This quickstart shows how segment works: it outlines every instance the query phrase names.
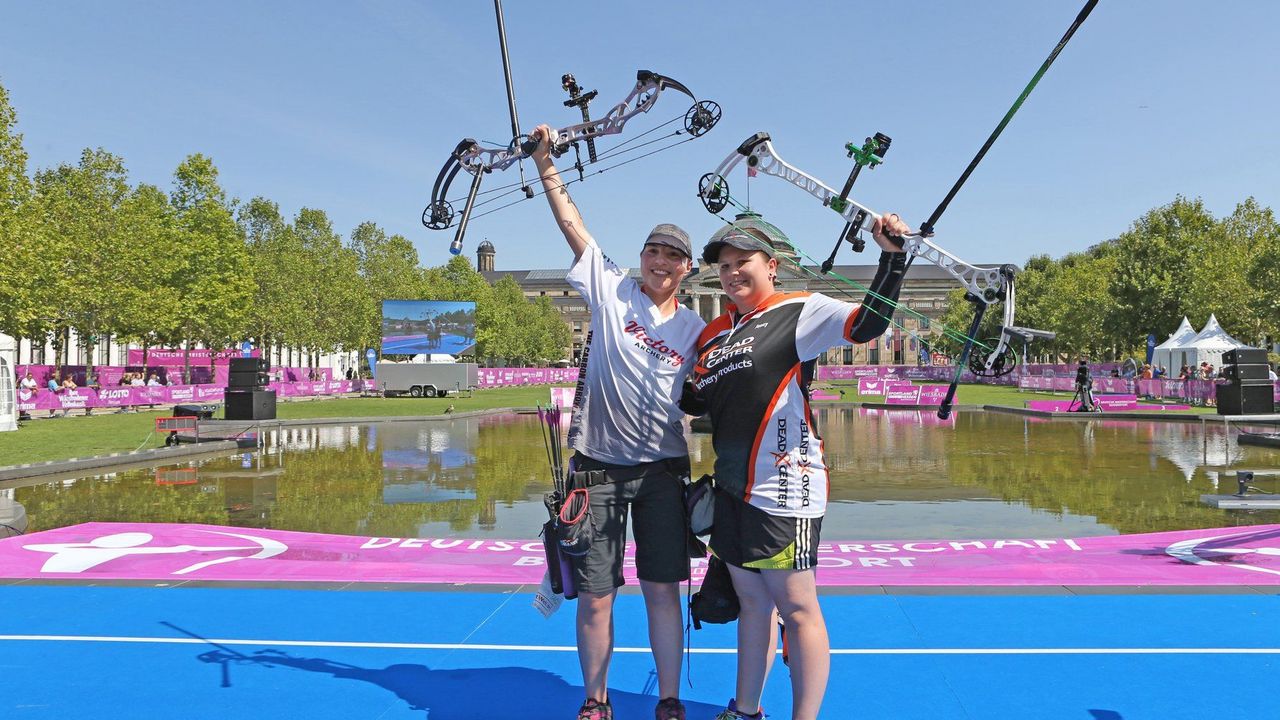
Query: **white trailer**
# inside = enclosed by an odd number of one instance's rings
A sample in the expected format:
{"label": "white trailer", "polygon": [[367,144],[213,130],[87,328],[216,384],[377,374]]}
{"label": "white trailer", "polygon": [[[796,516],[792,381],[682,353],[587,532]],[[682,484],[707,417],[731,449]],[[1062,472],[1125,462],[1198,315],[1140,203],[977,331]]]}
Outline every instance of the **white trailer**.
{"label": "white trailer", "polygon": [[378,362],[376,366],[375,384],[384,396],[390,396],[406,394],[415,397],[439,397],[474,390],[478,382],[478,366],[473,363],[400,363]]}

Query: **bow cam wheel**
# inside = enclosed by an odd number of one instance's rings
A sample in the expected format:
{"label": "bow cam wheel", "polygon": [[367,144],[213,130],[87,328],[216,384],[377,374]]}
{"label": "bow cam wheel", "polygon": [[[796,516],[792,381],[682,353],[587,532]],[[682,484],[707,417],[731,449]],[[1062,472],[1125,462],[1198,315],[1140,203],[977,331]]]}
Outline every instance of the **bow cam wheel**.
{"label": "bow cam wheel", "polygon": [[685,129],[690,135],[697,137],[706,133],[717,124],[721,116],[721,107],[713,101],[705,100],[694,104],[686,114],[684,123]]}
{"label": "bow cam wheel", "polygon": [[720,175],[713,173],[708,173],[701,178],[699,184],[699,197],[709,213],[717,214],[724,210],[729,200],[729,189],[726,180]]}
{"label": "bow cam wheel", "polygon": [[[976,354],[971,355],[969,361],[969,370],[979,377],[1001,377],[1012,373],[1018,364],[1018,356],[1007,344],[991,363],[991,368],[987,368],[987,362],[991,355],[987,354],[980,355]],[[988,339],[987,343],[992,346],[996,346],[1000,342],[996,339]]]}
{"label": "bow cam wheel", "polygon": [[440,230],[448,228],[453,222],[454,212],[450,204],[444,200],[439,200],[431,204],[424,209],[422,216],[422,224],[426,227],[433,230]]}

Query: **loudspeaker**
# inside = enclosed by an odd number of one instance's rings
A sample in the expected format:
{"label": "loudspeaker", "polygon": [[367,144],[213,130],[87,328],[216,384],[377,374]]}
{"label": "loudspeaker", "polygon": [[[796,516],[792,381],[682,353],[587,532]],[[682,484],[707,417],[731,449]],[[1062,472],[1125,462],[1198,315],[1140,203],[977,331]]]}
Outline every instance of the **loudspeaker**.
{"label": "loudspeaker", "polygon": [[227,387],[230,389],[249,389],[264,388],[269,384],[270,380],[269,375],[265,372],[256,371],[244,372],[233,371],[229,373]]}
{"label": "loudspeaker", "polygon": [[270,420],[276,418],[276,392],[269,390],[228,390],[225,394],[224,405],[225,409],[224,416],[226,420]]}
{"label": "loudspeaker", "polygon": [[1217,415],[1241,415],[1270,414],[1274,412],[1273,387],[1270,382],[1259,383],[1255,382],[1240,384],[1224,384],[1216,386]]}
{"label": "loudspeaker", "polygon": [[266,358],[254,358],[236,357],[229,360],[229,373],[267,372],[269,369],[269,364]]}
{"label": "loudspeaker", "polygon": [[1236,364],[1234,365],[1224,365],[1221,370],[1221,376],[1234,381],[1243,381],[1258,380],[1267,381],[1269,377],[1269,366],[1265,364]]}
{"label": "loudspeaker", "polygon": [[199,419],[211,419],[218,405],[210,404],[184,404],[175,406],[173,412],[173,417],[195,417]]}
{"label": "loudspeaker", "polygon": [[1232,364],[1246,365],[1253,364],[1267,364],[1267,355],[1266,350],[1255,348],[1233,348],[1222,353],[1222,361],[1223,365]]}

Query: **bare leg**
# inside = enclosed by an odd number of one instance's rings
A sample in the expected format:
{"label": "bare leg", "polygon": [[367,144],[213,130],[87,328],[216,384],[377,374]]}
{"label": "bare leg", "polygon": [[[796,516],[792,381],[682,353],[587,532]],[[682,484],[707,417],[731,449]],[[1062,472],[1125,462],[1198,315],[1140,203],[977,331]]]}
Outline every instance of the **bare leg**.
{"label": "bare leg", "polygon": [[641,580],[640,584],[645,600],[648,618],[649,640],[653,653],[658,679],[659,698],[679,697],[683,642],[683,631],[679,587],[679,583],[658,583]]}
{"label": "bare leg", "polygon": [[738,621],[738,659],[737,663],[736,700],[738,710],[745,714],[754,714],[760,711],[760,699],[776,653],[776,642],[774,634],[777,623],[774,602],[761,574],[730,565],[729,570],[739,600],[740,610]]}
{"label": "bare leg", "polygon": [[576,630],[577,644],[586,697],[603,702],[607,700],[607,675],[613,649],[614,630],[612,609],[616,595],[616,589],[606,594],[596,594],[580,592],[577,601]]}
{"label": "bare leg", "polygon": [[812,720],[817,718],[829,677],[830,667],[830,642],[816,591],[816,576],[813,569],[800,571],[788,570],[762,570],[762,579],[782,615],[788,635],[793,699],[793,720]]}

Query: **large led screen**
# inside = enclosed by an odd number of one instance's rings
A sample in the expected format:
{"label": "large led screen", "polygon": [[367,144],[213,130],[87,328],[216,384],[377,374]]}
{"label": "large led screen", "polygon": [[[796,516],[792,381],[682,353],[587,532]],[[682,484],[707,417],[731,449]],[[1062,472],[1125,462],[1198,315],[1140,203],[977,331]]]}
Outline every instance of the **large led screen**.
{"label": "large led screen", "polygon": [[384,300],[382,307],[382,355],[446,354],[451,355],[466,355],[475,345],[475,302],[415,300]]}

